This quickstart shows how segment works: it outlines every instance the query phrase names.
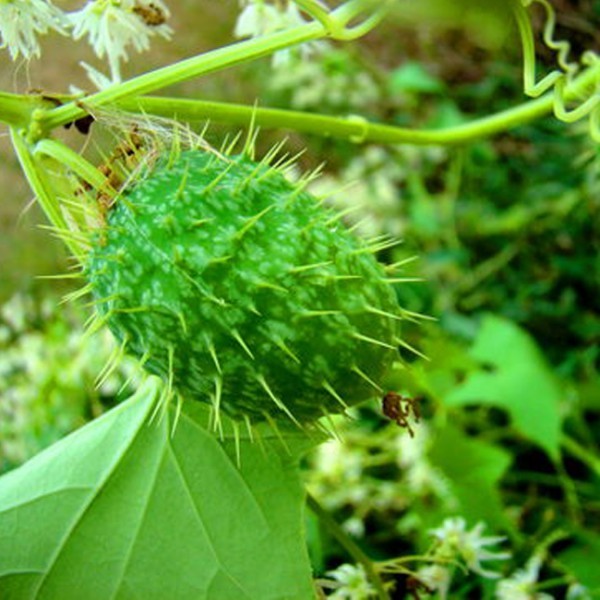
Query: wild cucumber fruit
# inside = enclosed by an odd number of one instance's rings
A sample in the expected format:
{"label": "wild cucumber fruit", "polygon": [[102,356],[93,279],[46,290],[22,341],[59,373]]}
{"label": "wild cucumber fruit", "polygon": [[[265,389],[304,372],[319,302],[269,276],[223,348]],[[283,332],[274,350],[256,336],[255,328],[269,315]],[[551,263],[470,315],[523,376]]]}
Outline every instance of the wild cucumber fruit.
{"label": "wild cucumber fruit", "polygon": [[190,150],[155,165],[144,180],[122,193],[107,217],[107,224],[90,253],[87,270],[99,311],[124,347],[142,359],[149,371],[166,379],[182,397],[210,402],[218,418],[220,408],[236,419],[244,418],[248,422],[284,417],[302,424],[313,421],[325,414],[339,412],[380,392],[379,382],[397,354],[399,307],[385,272],[365,243],[354,238],[342,225],[339,218],[275,168],[242,155],[225,157],[211,152]]}

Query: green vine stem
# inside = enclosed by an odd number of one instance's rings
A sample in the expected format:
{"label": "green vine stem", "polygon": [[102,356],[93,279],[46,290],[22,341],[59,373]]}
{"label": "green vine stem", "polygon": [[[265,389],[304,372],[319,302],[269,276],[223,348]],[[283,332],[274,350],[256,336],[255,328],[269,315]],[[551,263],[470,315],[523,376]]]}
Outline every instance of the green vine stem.
{"label": "green vine stem", "polygon": [[[531,97],[537,98],[553,88],[553,110],[556,118],[564,122],[571,123],[589,116],[590,134],[595,141],[600,141],[599,113],[600,101],[598,86],[600,79],[600,57],[592,52],[585,52],[579,62],[569,62],[570,42],[555,38],[556,17],[554,9],[548,0],[513,0],[513,11],[520,35],[523,54],[523,78],[524,92]],[[545,21],[543,33],[543,41],[546,46],[557,53],[557,68],[551,71],[536,82],[536,66],[535,43],[531,22],[525,8],[537,3],[545,10]],[[576,75],[583,68],[583,72],[579,79],[584,75],[588,82],[586,86],[577,85],[575,94],[572,86]],[[570,102],[576,105],[572,108],[566,108]]]}
{"label": "green vine stem", "polygon": [[338,542],[356,562],[362,565],[366,574],[376,591],[379,600],[390,600],[390,597],[373,562],[351,538],[347,534],[333,518],[312,495],[307,493],[307,506],[319,520],[329,531]]}
{"label": "green vine stem", "polygon": [[[560,70],[554,70],[536,82],[536,60],[534,36],[530,19],[525,7],[533,2],[526,0],[513,0],[513,11],[520,34],[523,54],[523,80],[524,90],[527,95],[534,97],[538,97],[552,87],[557,80],[564,75]],[[544,38],[548,46],[552,49],[557,49],[557,44],[551,41],[553,29],[553,14],[546,2],[545,6],[547,17],[547,21],[544,32]],[[559,54],[559,60],[561,64],[565,64],[565,48],[561,46]]]}
{"label": "green vine stem", "polygon": [[[124,98],[145,94],[178,83],[270,55],[279,50],[328,36],[340,40],[352,40],[366,34],[380,22],[392,1],[376,2],[372,0],[350,0],[333,11],[328,13],[313,0],[305,0],[303,4],[306,10],[317,17],[317,20],[292,28],[214,50],[141,75],[124,82],[109,87],[85,98],[85,104],[75,100],[63,106],[47,111],[42,110],[36,115],[35,124],[30,133],[30,138],[34,140],[44,136],[46,131],[73,121],[87,114],[88,110],[107,105]],[[372,12],[360,23],[349,28],[349,23],[365,13]]]}
{"label": "green vine stem", "polygon": [[[535,100],[482,119],[451,128],[432,131],[414,130],[372,123],[359,116],[335,117],[291,111],[251,107],[237,104],[166,98],[134,98],[172,84],[220,70],[267,55],[279,49],[323,37],[329,33],[322,22],[315,21],[292,29],[218,49],[142,75],[84,98],[72,99],[62,106],[35,110],[28,139],[35,140],[45,136],[54,128],[80,118],[102,106],[116,106],[124,109],[192,120],[208,119],[246,125],[251,115],[256,112],[257,124],[270,127],[289,127],[301,131],[349,138],[358,141],[385,143],[407,143],[419,145],[446,145],[459,144],[494,134],[546,115],[554,111],[559,119],[571,121],[590,111],[597,103],[596,97],[585,103],[585,111],[580,107],[567,113],[565,106],[567,102],[579,100],[600,79],[600,62],[594,61],[577,77],[568,81],[563,78],[555,88],[555,95],[549,94]],[[515,13],[521,33],[524,54],[525,92],[531,95],[540,95],[542,82],[535,84],[533,36],[528,16],[521,3],[517,1]],[[24,125],[25,114],[18,106],[18,95],[3,94],[0,98],[0,119],[13,125]],[[355,16],[358,9],[373,4],[367,0],[362,2],[348,2],[328,16],[334,24],[342,11],[346,12],[340,22],[345,23],[349,16]],[[562,74],[555,72],[550,80],[545,81],[543,89],[549,89]]]}
{"label": "green vine stem", "polygon": [[[328,25],[328,33],[334,39],[348,41],[356,39],[363,36],[379,24],[395,0],[350,0],[331,13],[330,23]],[[372,9],[376,10],[361,23],[350,27],[347,25],[363,13]]]}
{"label": "green vine stem", "polygon": [[361,142],[423,145],[455,145],[490,136],[550,114],[552,110],[552,97],[544,97],[481,119],[457,126],[438,130],[420,130],[375,123],[357,115],[338,117],[292,110],[267,108],[223,102],[157,97],[142,97],[121,100],[114,107],[127,111],[171,118],[177,118],[193,122],[206,120],[234,125],[247,126],[252,120],[257,126],[269,128],[286,128],[305,133],[349,139],[356,142]]}
{"label": "green vine stem", "polygon": [[572,438],[564,434],[561,439],[561,443],[565,450],[584,464],[600,478],[600,459]]}
{"label": "green vine stem", "polygon": [[107,177],[103,174],[93,165],[86,160],[78,153],[72,150],[60,142],[50,139],[45,139],[38,142],[35,146],[34,155],[44,155],[49,156],[60,162],[69,168],[75,173],[84,181],[88,183],[98,190],[101,190],[109,185]]}
{"label": "green vine stem", "polygon": [[[302,0],[299,5],[316,20],[290,29],[223,47],[139,76],[86,97],[59,97],[54,100],[43,95],[36,96],[0,93],[0,121],[10,125],[19,159],[50,220],[58,230],[69,230],[65,217],[44,173],[39,154],[49,154],[99,189],[100,183],[93,170],[64,146],[46,139],[52,130],[103,108],[109,118],[112,109],[193,121],[208,120],[243,126],[252,122],[261,127],[290,129],[302,132],[348,139],[356,143],[361,142],[422,145],[455,145],[490,136],[547,115],[553,111],[559,119],[570,122],[589,114],[591,127],[600,131],[599,96],[594,93],[600,79],[600,58],[590,56],[579,65],[567,61],[568,43],[554,40],[554,12],[546,0],[513,0],[514,12],[519,28],[523,48],[525,93],[536,96],[547,90],[546,94],[507,110],[454,127],[437,130],[415,130],[371,122],[358,115],[332,116],[222,102],[145,96],[151,91],[265,56],[281,49],[328,36],[338,39],[347,39],[363,34],[375,25],[391,3],[371,0],[348,0],[332,11],[317,0]],[[535,50],[532,30],[526,7],[535,2],[542,5],[547,13],[544,40],[546,45],[558,52],[559,69],[535,83]],[[80,256],[81,250],[76,242],[66,242]],[[572,110],[567,110],[567,103],[577,104]],[[576,74],[583,65],[588,66]]]}
{"label": "green vine stem", "polygon": [[[79,101],[75,100],[63,106],[49,110],[43,110],[36,114],[35,124],[30,133],[30,138],[34,140],[44,136],[46,132],[58,126],[66,124],[86,115],[88,111],[113,103],[123,98],[145,94],[178,83],[263,57],[285,48],[329,36],[335,39],[354,39],[370,31],[382,18],[390,0],[379,5],[370,0],[350,0],[326,16],[323,10],[317,13],[322,21],[314,21],[289,29],[227,46],[189,58],[109,87]],[[347,23],[375,6],[375,12],[358,25],[349,28]]]}
{"label": "green vine stem", "polygon": [[41,107],[40,96],[15,94],[0,92],[0,122],[7,124],[17,129],[26,129],[29,125],[31,121],[31,116],[33,112]]}
{"label": "green vine stem", "polygon": [[[126,98],[116,103],[115,107],[123,110],[191,121],[207,120],[245,126],[253,119],[257,126],[276,128],[288,128],[301,132],[345,138],[360,142],[387,143],[400,143],[416,145],[456,145],[491,136],[551,114],[555,108],[555,95],[551,92],[541,97],[492,115],[457,126],[438,130],[417,130],[370,122],[363,117],[356,115],[337,117],[291,110],[266,108],[223,102],[157,97]],[[584,71],[563,88],[564,101],[576,100],[600,78],[600,63]]]}
{"label": "green vine stem", "polygon": [[12,143],[23,171],[43,210],[56,232],[63,240],[75,257],[81,262],[85,253],[85,249],[71,233],[71,229],[63,213],[58,199],[51,186],[47,180],[44,171],[40,166],[31,152],[30,147],[17,129],[11,128],[10,130]]}
{"label": "green vine stem", "polygon": [[327,33],[319,22],[312,22],[291,29],[223,47],[138,76],[126,81],[109,87],[96,93],[53,109],[39,112],[37,116],[37,130],[34,135],[43,135],[47,131],[81,118],[95,109],[112,104],[124,98],[148,93],[178,83],[215,72],[269,55],[278,50],[308,41],[322,38]]}

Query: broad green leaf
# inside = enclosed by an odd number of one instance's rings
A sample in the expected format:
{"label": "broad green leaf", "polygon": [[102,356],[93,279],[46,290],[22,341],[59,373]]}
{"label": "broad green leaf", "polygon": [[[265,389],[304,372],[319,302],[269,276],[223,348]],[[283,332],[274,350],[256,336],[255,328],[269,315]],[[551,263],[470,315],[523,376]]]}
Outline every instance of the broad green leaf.
{"label": "broad green leaf", "polygon": [[299,434],[283,436],[289,450],[284,452],[282,442],[263,434],[261,444],[242,438],[240,444],[241,467],[236,460],[236,445],[230,435],[221,442],[205,428],[206,412],[194,406],[180,415],[174,435],[172,429],[173,413],[151,419],[158,392],[157,383],[151,378],[134,397],[0,479],[0,597],[4,599],[100,600],[113,599],[192,599],[307,599],[313,597],[310,568],[302,531],[304,495],[297,469],[298,456],[311,442]]}
{"label": "broad green leaf", "polygon": [[445,88],[443,82],[430,74],[426,70],[421,64],[408,61],[391,73],[389,83],[389,88],[392,93],[403,93],[401,92],[416,93],[439,94],[444,92]]}
{"label": "broad green leaf", "polygon": [[591,531],[578,534],[576,544],[564,551],[558,554],[557,560],[576,576],[577,581],[588,588],[590,592],[594,592],[593,598],[600,598],[600,571],[598,568],[598,564],[600,553],[600,535]]}
{"label": "broad green leaf", "polygon": [[464,347],[452,340],[449,336],[442,334],[438,331],[428,331],[420,347],[429,360],[416,361],[408,370],[399,365],[394,373],[391,388],[396,387],[401,389],[404,383],[409,386],[409,390],[417,396],[423,393],[440,402],[456,388],[458,378],[478,368],[478,363],[469,355]]}
{"label": "broad green leaf", "polygon": [[504,512],[503,504],[498,487],[499,481],[509,467],[511,460],[510,454],[502,449],[482,441],[470,438],[453,426],[448,425],[437,434],[429,456],[433,464],[440,469],[450,483],[451,493],[457,500],[459,504],[456,508],[456,514],[463,515],[474,523],[481,520],[492,526],[508,528],[510,526]]}
{"label": "broad green leaf", "polygon": [[490,314],[483,319],[482,325],[471,351],[472,357],[480,363],[481,368],[470,373],[463,382],[443,398],[446,405],[488,404],[503,408],[508,412],[516,429],[525,437],[538,444],[554,459],[559,458],[561,425],[560,405],[563,393],[561,387],[532,338],[512,322]]}

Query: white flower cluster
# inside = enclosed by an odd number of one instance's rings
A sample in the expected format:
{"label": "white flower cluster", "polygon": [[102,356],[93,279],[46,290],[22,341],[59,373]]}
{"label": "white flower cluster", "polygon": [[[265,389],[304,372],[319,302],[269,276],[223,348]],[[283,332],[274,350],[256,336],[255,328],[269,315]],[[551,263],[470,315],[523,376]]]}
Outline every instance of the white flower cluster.
{"label": "white flower cluster", "polygon": [[93,338],[85,334],[83,323],[85,317],[74,306],[67,310],[58,304],[58,299],[49,296],[39,305],[31,297],[17,294],[0,307],[0,473],[20,464],[54,441],[59,439],[102,410],[100,398],[115,398],[120,390],[128,386],[128,380],[133,390],[139,381],[138,367],[133,359],[125,358],[101,384],[97,378],[115,351],[115,342],[108,331],[98,332]]}
{"label": "white flower cluster", "polygon": [[[301,25],[306,23],[296,5],[293,1],[271,3],[265,0],[239,0],[242,10],[236,22],[234,35],[239,38],[254,38]],[[276,52],[273,56],[273,66],[284,66],[290,63],[292,56],[291,48]],[[302,45],[300,51],[301,56],[305,58],[319,48],[320,44],[315,42]]]}
{"label": "white flower cluster", "polygon": [[516,571],[508,578],[499,581],[495,591],[495,595],[498,600],[552,600],[553,596],[535,590],[543,560],[542,556],[538,555],[533,556],[527,563],[524,568]]}
{"label": "white flower cluster", "polygon": [[440,543],[436,553],[448,560],[461,559],[466,565],[469,570],[487,578],[495,578],[500,577],[498,573],[483,568],[482,562],[491,560],[496,561],[510,558],[510,553],[504,552],[490,552],[485,546],[493,546],[505,540],[504,536],[481,536],[486,525],[481,522],[475,525],[471,530],[467,530],[465,518],[460,517],[446,518],[442,526],[431,531],[432,536]]}
{"label": "white flower cluster", "polygon": [[170,14],[167,8],[160,0],[141,2],[137,0],[91,0],[80,10],[69,15],[74,40],[87,36],[98,58],[108,58],[112,82],[120,81],[120,63],[128,59],[128,47],[133,47],[138,53],[147,50],[150,44],[150,38],[156,34],[168,39],[173,31],[164,23]]}
{"label": "white flower cluster", "polygon": [[102,87],[121,80],[120,64],[128,59],[128,50],[132,48],[140,52],[148,49],[151,37],[157,35],[168,39],[173,32],[165,23],[169,16],[169,10],[161,0],[90,0],[79,10],[68,13],[63,12],[47,0],[0,0],[0,48],[7,48],[12,58],[22,57],[29,59],[40,55],[38,36],[53,31],[78,39],[87,37],[95,53],[99,58],[108,60],[111,77],[104,77],[89,66],[85,65],[96,84]]}
{"label": "white flower cluster", "polygon": [[35,56],[39,57],[41,53],[37,35],[43,35],[52,30],[65,33],[66,17],[61,11],[46,0],[0,0],[0,49],[8,48],[12,59],[16,60],[20,55],[27,59]]}
{"label": "white flower cluster", "polygon": [[344,54],[331,48],[321,61],[307,61],[303,55],[296,59],[292,57],[281,67],[280,62],[274,62],[275,67],[268,85],[272,91],[289,96],[290,106],[300,110],[325,110],[333,113],[363,111],[375,105],[380,99],[380,88],[369,74],[354,68]]}
{"label": "white flower cluster", "polygon": [[341,566],[334,570],[326,574],[336,581],[335,590],[327,596],[328,599],[341,600],[367,600],[378,596],[368,580],[365,571],[361,565],[342,564]]}
{"label": "white flower cluster", "polygon": [[[366,239],[384,234],[391,235],[397,238],[403,237],[407,224],[405,201],[405,189],[410,188],[411,174],[445,163],[448,154],[447,150],[440,148],[421,148],[401,146],[392,149],[369,145],[360,152],[356,151],[355,155],[339,173],[334,175],[324,175],[312,183],[310,189],[314,194],[328,197],[330,204],[340,211],[349,211],[345,221],[362,237]],[[351,193],[334,193],[335,190],[345,190],[343,182],[352,182]]]}
{"label": "white flower cluster", "polygon": [[463,564],[470,571],[486,578],[499,578],[501,574],[483,567],[483,562],[505,560],[511,557],[510,553],[490,551],[487,547],[494,546],[506,539],[500,536],[481,536],[486,525],[479,523],[468,531],[465,519],[461,517],[446,518],[441,526],[430,532],[437,542],[432,557],[435,563],[420,569],[417,574],[418,578],[432,592],[437,592],[439,598],[443,599],[447,598],[454,571],[453,565],[457,563]]}

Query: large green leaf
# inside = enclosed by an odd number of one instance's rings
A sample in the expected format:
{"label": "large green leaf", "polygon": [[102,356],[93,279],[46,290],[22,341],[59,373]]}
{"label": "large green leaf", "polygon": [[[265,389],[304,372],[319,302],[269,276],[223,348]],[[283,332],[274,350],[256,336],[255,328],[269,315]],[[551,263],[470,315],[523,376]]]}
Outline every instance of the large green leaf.
{"label": "large green leaf", "polygon": [[598,568],[598,558],[600,555],[600,535],[593,531],[581,532],[577,535],[575,544],[564,551],[559,553],[557,557],[558,561],[565,567],[572,572],[578,582],[586,587],[590,593],[590,597],[596,598],[600,598],[600,571]]}
{"label": "large green leaf", "polygon": [[0,479],[0,599],[45,599],[76,600],[134,599],[155,600],[198,599],[304,599],[313,598],[310,569],[302,528],[303,492],[297,470],[298,457],[310,443],[304,435],[285,435],[286,451],[280,441],[263,434],[261,444],[241,438],[239,468],[232,436],[220,441],[206,429],[206,412],[193,405],[189,412],[183,412],[172,435],[173,411],[162,418],[150,419],[159,392],[152,378],[134,397]]}
{"label": "large green leaf", "polygon": [[503,449],[480,440],[468,437],[457,428],[448,424],[435,438],[429,457],[432,462],[446,477],[451,488],[452,495],[460,505],[455,508],[456,514],[464,515],[472,522],[483,521],[494,527],[510,528],[511,526],[505,514],[499,490],[499,482],[511,463],[510,454]]}
{"label": "large green leaf", "polygon": [[481,363],[481,368],[471,372],[464,381],[443,399],[447,405],[460,405],[476,403],[485,403],[504,408],[510,415],[515,428],[523,435],[543,448],[552,458],[557,459],[559,455],[561,427],[562,421],[560,407],[563,391],[533,339],[525,332],[510,321],[493,315],[488,315],[484,319],[471,353],[472,357]]}

